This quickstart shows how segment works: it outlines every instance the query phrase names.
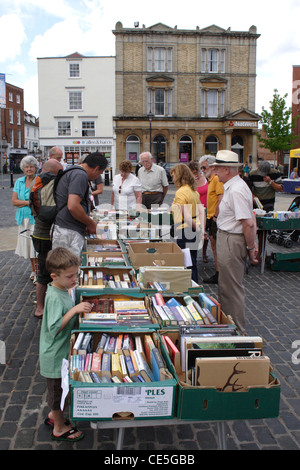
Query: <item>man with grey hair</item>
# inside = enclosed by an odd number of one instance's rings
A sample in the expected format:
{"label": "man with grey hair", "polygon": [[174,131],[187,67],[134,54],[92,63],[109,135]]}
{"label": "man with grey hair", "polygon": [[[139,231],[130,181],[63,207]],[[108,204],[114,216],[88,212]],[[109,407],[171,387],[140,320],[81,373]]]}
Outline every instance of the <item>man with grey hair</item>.
{"label": "man with grey hair", "polygon": [[208,233],[215,262],[216,271],[211,277],[203,279],[203,283],[214,284],[218,284],[218,264],[216,248],[217,231],[217,227],[216,223],[218,215],[218,210],[223,194],[223,185],[215,174],[212,166],[215,162],[216,158],[212,155],[205,155],[200,158],[199,162],[201,169],[208,181],[207,204],[207,220],[206,229]]}
{"label": "man with grey hair", "polygon": [[[254,197],[258,198],[263,206],[263,209],[269,212],[274,210],[276,192],[283,192],[283,186],[280,172],[273,168],[272,169],[269,161],[261,160],[258,164],[258,168],[250,172],[249,179],[249,185]],[[258,230],[258,261],[261,262],[262,242],[262,238],[263,232]]]}
{"label": "man with grey hair", "polygon": [[217,221],[218,232],[217,243],[217,252],[219,268],[218,299],[225,314],[231,316],[241,334],[246,334],[245,323],[245,296],[243,282],[247,252],[250,259],[254,264],[257,252],[256,237],[256,220],[253,213],[253,204],[251,192],[248,186],[245,182],[239,175],[239,168],[242,164],[239,161],[238,154],[229,150],[221,150],[216,154],[215,168],[215,172],[219,179],[223,184],[224,194],[221,202],[219,206],[219,213]]}
{"label": "man with grey hair", "polygon": [[168,185],[169,187],[167,176],[164,168],[158,165],[153,162],[153,158],[150,152],[144,152],[140,155],[139,159],[142,165],[138,172],[138,177],[141,183],[142,187],[142,205],[146,207],[147,209],[151,209],[151,205],[161,205],[163,201],[168,190]]}
{"label": "man with grey hair", "polygon": [[62,150],[58,147],[52,147],[49,152],[49,159],[55,159],[61,163],[63,155],[63,154]]}

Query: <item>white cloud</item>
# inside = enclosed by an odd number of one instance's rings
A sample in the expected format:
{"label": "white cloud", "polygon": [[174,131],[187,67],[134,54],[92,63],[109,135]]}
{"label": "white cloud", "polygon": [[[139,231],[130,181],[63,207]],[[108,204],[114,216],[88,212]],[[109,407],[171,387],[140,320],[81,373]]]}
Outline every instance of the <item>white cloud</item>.
{"label": "white cloud", "polygon": [[7,60],[12,60],[21,53],[21,49],[22,45],[27,39],[22,21],[17,14],[7,14],[0,17],[0,42],[1,46],[0,51],[0,62],[4,62]]}
{"label": "white cloud", "polygon": [[24,64],[23,63],[15,62],[8,67],[8,72],[15,72],[19,75],[25,75],[26,71],[26,68]]}

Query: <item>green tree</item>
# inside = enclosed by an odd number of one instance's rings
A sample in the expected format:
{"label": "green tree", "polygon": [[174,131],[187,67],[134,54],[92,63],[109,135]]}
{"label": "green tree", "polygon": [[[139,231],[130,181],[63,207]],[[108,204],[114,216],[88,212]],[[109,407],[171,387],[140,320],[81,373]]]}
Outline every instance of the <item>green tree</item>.
{"label": "green tree", "polygon": [[287,108],[286,101],[287,93],[282,98],[279,94],[277,89],[274,89],[273,99],[270,103],[270,111],[267,111],[263,106],[260,121],[267,137],[262,136],[258,133],[258,139],[262,144],[263,147],[268,149],[274,153],[274,163],[277,162],[277,152],[290,149],[293,142],[298,139],[292,132],[292,131],[296,117],[291,120],[292,108]]}

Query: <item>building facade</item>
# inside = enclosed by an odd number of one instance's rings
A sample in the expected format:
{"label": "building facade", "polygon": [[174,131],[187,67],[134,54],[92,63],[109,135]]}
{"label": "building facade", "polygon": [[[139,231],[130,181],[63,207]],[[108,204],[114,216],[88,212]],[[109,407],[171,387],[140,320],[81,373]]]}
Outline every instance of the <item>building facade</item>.
{"label": "building facade", "polygon": [[113,33],[116,39],[116,114],[114,118],[116,141],[117,164],[125,158],[136,163],[141,152],[150,150],[157,162],[186,162],[197,159],[206,153],[214,154],[221,149],[232,149],[238,153],[241,162],[250,162],[254,167],[257,160],[257,134],[259,117],[255,112],[256,66],[256,44],[259,36],[254,25],[246,32],[239,32],[223,29],[214,25],[203,29],[189,30],[181,30],[159,23],[150,27],[123,28],[122,22],[118,22]]}
{"label": "building facade", "polygon": [[27,154],[27,150],[24,147],[25,142],[24,137],[24,90],[16,86],[6,82],[6,102],[5,107],[1,108],[1,130],[2,134],[1,147],[2,164],[6,166],[5,171],[12,169],[15,171],[19,171],[20,160]]}
{"label": "building facade", "polygon": [[28,153],[32,154],[36,154],[39,153],[39,119],[25,111],[24,112],[24,128],[25,144],[25,148],[27,148]]}
{"label": "building facade", "polygon": [[77,163],[79,157],[88,153],[96,151],[104,151],[110,165],[114,167],[115,153],[115,142],[113,132],[112,118],[115,112],[115,57],[88,57],[75,53],[65,57],[43,58],[38,58],[39,110],[40,146],[44,148],[44,153],[46,158],[51,147],[57,146],[62,149],[65,161],[69,164]]}

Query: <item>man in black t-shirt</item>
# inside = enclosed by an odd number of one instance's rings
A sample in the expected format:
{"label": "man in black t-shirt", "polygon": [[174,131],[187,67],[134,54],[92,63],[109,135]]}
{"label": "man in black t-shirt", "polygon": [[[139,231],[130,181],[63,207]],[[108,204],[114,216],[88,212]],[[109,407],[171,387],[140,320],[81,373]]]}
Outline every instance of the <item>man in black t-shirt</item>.
{"label": "man in black t-shirt", "polygon": [[68,172],[62,176],[58,183],[56,190],[56,197],[58,209],[53,232],[53,241],[52,245],[53,249],[59,246],[67,247],[77,254],[80,258],[84,242],[84,236],[86,232],[90,234],[95,234],[97,225],[89,216],[90,210],[89,187],[89,181],[93,181],[99,177],[106,168],[108,163],[103,153],[96,152],[90,154],[85,158],[83,163],[78,166],[74,166],[73,170]]}

